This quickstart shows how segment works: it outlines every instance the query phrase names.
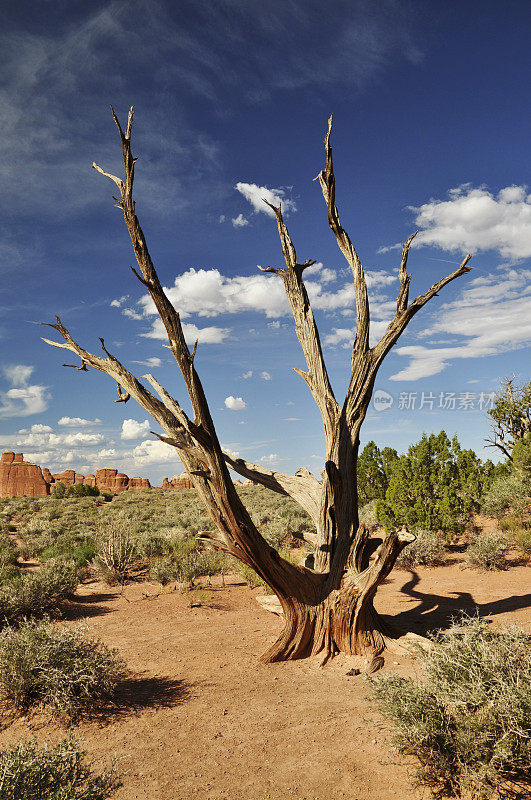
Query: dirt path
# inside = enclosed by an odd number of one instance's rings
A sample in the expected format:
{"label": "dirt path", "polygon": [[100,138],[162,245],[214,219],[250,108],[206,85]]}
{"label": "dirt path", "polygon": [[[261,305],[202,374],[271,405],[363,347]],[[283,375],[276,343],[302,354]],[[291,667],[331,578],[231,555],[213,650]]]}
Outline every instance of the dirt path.
{"label": "dirt path", "polygon": [[[411,767],[391,749],[387,726],[366,699],[367,685],[362,677],[346,676],[351,663],[341,656],[322,669],[312,660],[263,666],[256,661],[280,628],[280,619],[261,610],[247,586],[233,584],[221,591],[215,582],[213,591],[204,590],[208,604],[190,609],[189,594],[170,593],[142,600],[143,594],[157,591],[153,584],[127,586],[123,596],[96,583],[80,587],[78,602],[72,604],[70,617],[88,617],[91,633],[119,650],[135,676],[121,691],[121,704],[114,716],[77,725],[76,734],[99,765],[107,764],[114,753],[126,775],[115,800],[251,800],[279,800],[292,797],[298,800],[410,800],[428,796],[411,788],[408,777]],[[474,604],[495,623],[516,622],[530,629],[529,567],[517,566],[503,573],[483,574],[461,568],[458,555],[449,566],[408,573],[397,571],[379,593],[378,609],[398,617],[399,623],[418,633],[443,624],[460,606],[471,612]],[[60,738],[65,730],[41,715],[15,721],[0,734],[0,745],[34,734],[40,740]],[[412,674],[418,669],[411,659],[390,656],[385,669]]]}

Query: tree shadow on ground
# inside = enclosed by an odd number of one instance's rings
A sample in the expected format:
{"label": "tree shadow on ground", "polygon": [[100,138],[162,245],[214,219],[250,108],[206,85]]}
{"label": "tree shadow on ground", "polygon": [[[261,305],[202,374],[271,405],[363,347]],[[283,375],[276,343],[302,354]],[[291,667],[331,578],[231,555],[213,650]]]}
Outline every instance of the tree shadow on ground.
{"label": "tree shadow on ground", "polygon": [[420,578],[417,572],[411,569],[411,576],[401,588],[401,592],[418,601],[418,604],[393,616],[382,614],[382,618],[401,630],[410,631],[423,635],[434,630],[448,628],[452,621],[462,614],[484,617],[511,612],[531,606],[531,593],[520,595],[513,595],[509,597],[485,603],[477,603],[469,592],[451,592],[449,596],[439,595],[432,593],[424,593],[415,588],[420,582]]}
{"label": "tree shadow on ground", "polygon": [[185,681],[164,676],[154,676],[134,675],[125,678],[119,682],[112,702],[90,715],[93,719],[104,723],[111,722],[129,715],[138,713],[147,709],[176,707],[187,700],[190,696],[190,686]]}
{"label": "tree shadow on ground", "polygon": [[104,615],[112,612],[113,609],[99,604],[115,599],[118,593],[95,593],[85,596],[73,597],[64,602],[60,603],[59,608],[62,618],[66,620],[75,620]]}

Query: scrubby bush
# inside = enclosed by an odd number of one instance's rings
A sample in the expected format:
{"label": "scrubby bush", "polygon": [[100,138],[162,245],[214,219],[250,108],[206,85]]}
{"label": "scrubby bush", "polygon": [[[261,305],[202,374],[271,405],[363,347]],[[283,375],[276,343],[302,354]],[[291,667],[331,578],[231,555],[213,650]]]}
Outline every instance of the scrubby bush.
{"label": "scrubby bush", "polygon": [[111,585],[118,583],[124,583],[129,576],[137,558],[137,554],[130,523],[125,516],[119,516],[102,521],[98,526],[95,533],[96,553],[92,565],[98,576]]}
{"label": "scrubby bush", "polygon": [[0,800],[106,800],[123,784],[113,766],[110,771],[99,774],[94,773],[90,764],[85,763],[85,751],[81,750],[76,740],[70,736],[53,746],[45,745],[41,747],[34,741],[18,743],[0,752]]}
{"label": "scrubby bush", "polygon": [[475,568],[486,571],[498,570],[505,568],[506,564],[505,556],[508,549],[508,542],[506,537],[496,532],[487,532],[481,533],[474,538],[467,548],[466,560],[469,565]]}
{"label": "scrubby bush", "polygon": [[125,674],[124,665],[116,650],[111,650],[97,640],[85,638],[80,627],[58,627],[46,621],[26,621],[16,628],[7,627],[0,634],[0,696],[5,704],[17,710],[24,710],[40,704],[47,707],[56,715],[74,720],[82,713],[112,699],[117,683]]}
{"label": "scrubby bush", "polygon": [[475,798],[490,798],[503,795],[508,781],[522,782],[528,787],[525,796],[529,796],[529,779],[531,767],[531,637],[516,628],[503,630],[491,629],[488,624],[477,619],[468,619],[464,627],[454,626],[447,635],[434,635],[432,648],[419,653],[425,670],[425,679],[423,683],[393,675],[373,680],[374,694],[384,714],[394,722],[396,729],[396,742],[402,751],[416,756],[420,762],[419,779],[438,794],[459,795],[464,792]]}
{"label": "scrubby bush", "polygon": [[359,523],[364,524],[371,529],[377,527],[379,524],[376,508],[377,504],[377,500],[371,500],[362,507],[359,511]]}
{"label": "scrubby bush", "polygon": [[513,474],[506,477],[496,479],[485,494],[482,501],[482,509],[486,515],[500,517],[510,509],[514,515],[521,517],[525,514],[526,508],[531,502],[531,482],[528,477],[521,474]]}
{"label": "scrubby bush", "polygon": [[0,624],[17,622],[27,617],[41,617],[46,613],[51,613],[57,610],[58,604],[72,594],[77,586],[78,580],[75,565],[71,562],[58,560],[48,562],[39,570],[27,572],[17,567],[4,568],[0,574]]}
{"label": "scrubby bush", "polygon": [[444,543],[440,536],[435,532],[420,529],[416,531],[416,540],[407,546],[400,554],[396,562],[397,566],[408,569],[420,565],[433,566],[437,566],[445,562],[445,552]]}
{"label": "scrubby bush", "polygon": [[17,563],[18,552],[17,548],[9,536],[0,534],[0,568],[10,565],[13,565]]}

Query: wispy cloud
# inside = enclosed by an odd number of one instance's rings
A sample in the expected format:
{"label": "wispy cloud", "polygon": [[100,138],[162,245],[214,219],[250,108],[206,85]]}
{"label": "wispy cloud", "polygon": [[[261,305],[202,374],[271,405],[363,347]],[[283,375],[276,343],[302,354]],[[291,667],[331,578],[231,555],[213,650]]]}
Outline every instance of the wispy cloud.
{"label": "wispy cloud", "polygon": [[12,388],[5,391],[0,391],[0,418],[5,419],[9,418],[30,416],[45,411],[51,398],[48,387],[38,384],[30,384],[29,381],[34,371],[34,366],[16,364],[4,367],[3,371]]}
{"label": "wispy cloud", "polygon": [[439,373],[456,359],[478,358],[520,348],[531,340],[531,276],[527,270],[506,269],[473,280],[454,302],[443,305],[431,326],[423,332],[423,336],[444,333],[458,337],[454,344],[444,347],[426,347],[422,345],[410,345],[397,348],[396,353],[409,359],[409,365],[391,377],[394,381],[411,381]]}

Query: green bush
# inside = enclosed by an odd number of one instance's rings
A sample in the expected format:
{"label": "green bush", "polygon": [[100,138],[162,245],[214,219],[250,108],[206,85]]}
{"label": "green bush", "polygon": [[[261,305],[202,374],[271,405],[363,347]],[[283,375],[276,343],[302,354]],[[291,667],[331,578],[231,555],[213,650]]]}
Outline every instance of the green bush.
{"label": "green bush", "polygon": [[475,798],[490,798],[503,795],[508,781],[522,781],[530,790],[529,780],[531,765],[531,637],[516,628],[498,630],[477,619],[467,619],[463,629],[455,625],[447,635],[434,635],[432,648],[419,653],[425,672],[425,681],[420,684],[411,679],[394,676],[373,679],[374,694],[384,714],[393,721],[396,729],[396,742],[402,751],[416,756],[420,762],[419,778],[439,796],[443,794],[457,796],[464,792]]}
{"label": "green bush", "polygon": [[0,535],[0,568],[10,565],[13,565],[17,563],[18,550],[16,546],[8,535]]}
{"label": "green bush", "polygon": [[485,532],[480,534],[468,545],[466,556],[466,560],[469,565],[478,569],[486,571],[490,571],[504,569],[506,565],[505,555],[508,549],[508,541],[504,536],[494,532]]}
{"label": "green bush", "polygon": [[406,547],[400,554],[396,562],[396,566],[409,569],[419,565],[436,566],[443,564],[445,560],[445,552],[444,543],[440,536],[434,532],[420,529],[416,531],[417,539]]}
{"label": "green bush", "polygon": [[112,698],[118,682],[125,674],[124,665],[116,650],[111,650],[97,640],[84,638],[80,627],[56,627],[48,621],[26,621],[17,628],[6,627],[0,634],[0,696],[4,703],[20,711],[39,705],[46,706],[57,716],[75,719],[84,711],[92,709]]}
{"label": "green bush", "polygon": [[17,622],[27,617],[41,617],[45,614],[56,611],[58,603],[68,597],[74,592],[78,582],[76,569],[73,563],[59,560],[47,562],[40,570],[28,572],[16,567],[4,569],[0,574],[0,624]]}
{"label": "green bush", "polygon": [[91,766],[85,762],[85,752],[81,750],[77,742],[71,736],[55,745],[39,747],[35,741],[18,743],[0,752],[0,800],[106,800],[123,784],[113,766],[110,771],[99,774],[94,773]]}
{"label": "green bush", "polygon": [[482,509],[486,515],[500,517],[510,508],[515,515],[522,517],[526,507],[531,502],[531,484],[527,478],[514,474],[509,476],[500,478],[494,481],[482,499]]}

